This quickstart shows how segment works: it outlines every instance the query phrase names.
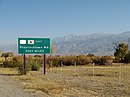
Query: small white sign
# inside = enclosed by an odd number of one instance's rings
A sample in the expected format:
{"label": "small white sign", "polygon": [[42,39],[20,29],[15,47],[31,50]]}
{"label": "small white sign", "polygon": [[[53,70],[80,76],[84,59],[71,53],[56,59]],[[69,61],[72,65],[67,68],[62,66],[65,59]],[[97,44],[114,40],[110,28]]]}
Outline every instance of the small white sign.
{"label": "small white sign", "polygon": [[28,44],[34,44],[34,40],[28,40]]}
{"label": "small white sign", "polygon": [[20,40],[20,44],[26,44],[26,40]]}

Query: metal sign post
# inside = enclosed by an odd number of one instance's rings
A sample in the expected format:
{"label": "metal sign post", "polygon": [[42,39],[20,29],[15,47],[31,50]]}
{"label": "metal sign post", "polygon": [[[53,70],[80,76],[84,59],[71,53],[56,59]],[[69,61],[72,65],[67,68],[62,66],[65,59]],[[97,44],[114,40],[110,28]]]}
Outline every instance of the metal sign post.
{"label": "metal sign post", "polygon": [[44,74],[46,74],[46,54],[44,54]]}
{"label": "metal sign post", "polygon": [[26,75],[26,64],[25,53],[24,55],[24,60],[23,58],[24,62],[24,75]]}

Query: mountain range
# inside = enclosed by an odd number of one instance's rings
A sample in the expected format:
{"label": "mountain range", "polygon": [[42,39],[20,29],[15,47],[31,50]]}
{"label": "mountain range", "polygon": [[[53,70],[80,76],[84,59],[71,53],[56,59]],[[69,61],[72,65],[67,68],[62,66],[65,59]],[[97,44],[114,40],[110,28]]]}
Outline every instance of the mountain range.
{"label": "mountain range", "polygon": [[[90,54],[101,55],[113,55],[114,53],[113,43],[116,42],[116,43],[123,42],[128,42],[128,39],[130,42],[130,31],[126,31],[128,32],[124,32],[119,34],[114,34],[98,33],[91,34],[79,35],[72,35],[61,37],[55,38],[51,40],[51,42],[54,46],[55,52],[54,50],[54,54],[66,55],[81,54],[88,54],[92,53]],[[0,50],[5,51],[9,51],[13,52],[17,54],[17,44],[1,44],[0,49]]]}
{"label": "mountain range", "polygon": [[114,53],[113,43],[115,42],[117,43],[124,42],[128,42],[128,38],[130,41],[130,31],[126,31],[128,32],[124,32],[119,34],[112,34],[98,33],[82,35],[72,35],[56,38],[52,40],[53,45],[54,43],[55,49],[55,54],[69,55],[74,54],[89,54],[89,53],[97,55],[113,55]]}

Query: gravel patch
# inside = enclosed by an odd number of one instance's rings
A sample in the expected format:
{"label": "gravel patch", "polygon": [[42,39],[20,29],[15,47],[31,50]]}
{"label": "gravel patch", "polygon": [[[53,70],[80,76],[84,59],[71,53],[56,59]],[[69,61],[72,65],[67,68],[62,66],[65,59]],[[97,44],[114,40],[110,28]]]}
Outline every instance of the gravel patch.
{"label": "gravel patch", "polygon": [[18,83],[19,82],[14,81],[11,77],[11,76],[6,75],[8,76],[4,75],[0,75],[0,97],[42,97],[40,95],[35,93],[31,93],[24,91]]}

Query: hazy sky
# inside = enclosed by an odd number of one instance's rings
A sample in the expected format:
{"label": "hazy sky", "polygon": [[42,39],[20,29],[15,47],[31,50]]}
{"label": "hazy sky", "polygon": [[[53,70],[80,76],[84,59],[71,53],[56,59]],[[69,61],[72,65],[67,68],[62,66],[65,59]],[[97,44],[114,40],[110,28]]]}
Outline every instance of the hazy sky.
{"label": "hazy sky", "polygon": [[0,40],[1,42],[6,41],[13,41],[17,40],[17,37],[49,37],[53,38],[55,37],[64,36],[72,34],[75,35],[91,33],[120,33],[126,31],[130,31],[130,0],[0,0]]}

